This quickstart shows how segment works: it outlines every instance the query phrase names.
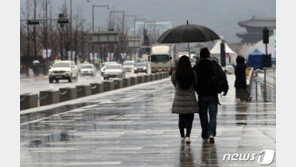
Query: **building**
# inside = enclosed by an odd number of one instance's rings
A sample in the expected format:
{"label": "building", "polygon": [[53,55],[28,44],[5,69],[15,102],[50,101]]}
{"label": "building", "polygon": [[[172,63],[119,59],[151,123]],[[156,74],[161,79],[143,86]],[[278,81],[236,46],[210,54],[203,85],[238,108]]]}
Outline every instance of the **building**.
{"label": "building", "polygon": [[236,34],[239,38],[242,38],[242,43],[255,43],[263,39],[263,30],[266,26],[270,31],[270,36],[274,34],[273,33],[276,28],[276,18],[271,18],[255,17],[251,17],[253,18],[244,21],[238,22],[238,26],[246,28],[246,29],[247,32],[240,32]]}
{"label": "building", "polygon": [[143,32],[144,28],[145,29],[149,32],[147,33],[155,33],[159,35],[159,36],[167,30],[171,28],[172,28],[172,23],[170,22],[136,22],[136,32]]}

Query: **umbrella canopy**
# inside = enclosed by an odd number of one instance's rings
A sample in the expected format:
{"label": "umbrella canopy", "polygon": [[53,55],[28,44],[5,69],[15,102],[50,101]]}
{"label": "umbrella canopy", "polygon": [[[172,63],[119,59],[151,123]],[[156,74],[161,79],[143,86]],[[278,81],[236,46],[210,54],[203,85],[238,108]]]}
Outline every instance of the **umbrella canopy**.
{"label": "umbrella canopy", "polygon": [[187,20],[187,24],[175,27],[168,30],[161,35],[157,41],[159,43],[183,43],[200,42],[204,42],[216,40],[221,38],[215,33],[215,32],[208,28],[203,26],[198,25],[188,24],[188,22]]}

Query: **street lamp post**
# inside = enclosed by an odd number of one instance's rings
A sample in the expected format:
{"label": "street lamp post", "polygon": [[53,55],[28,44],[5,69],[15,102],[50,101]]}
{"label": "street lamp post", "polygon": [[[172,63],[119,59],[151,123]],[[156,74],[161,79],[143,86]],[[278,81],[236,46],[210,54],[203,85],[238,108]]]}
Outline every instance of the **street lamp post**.
{"label": "street lamp post", "polygon": [[94,8],[97,7],[105,8],[109,9],[109,5],[92,5],[92,31],[94,34]]}
{"label": "street lamp post", "polygon": [[63,50],[63,37],[64,31],[63,33],[64,28],[64,24],[70,23],[68,22],[70,21],[66,18],[65,18],[64,14],[59,14],[59,19],[57,21],[60,25],[62,29],[61,38],[61,58],[62,60]]}
{"label": "street lamp post", "polygon": [[[92,5],[92,33],[94,33],[94,11],[95,7],[107,8],[109,11],[109,5]],[[95,58],[94,53],[94,44],[92,44],[92,52],[93,60]]]}
{"label": "street lamp post", "polygon": [[[122,38],[124,34],[124,19],[125,11],[119,11],[113,10],[112,9],[111,14],[112,12],[114,17],[114,13],[122,13],[122,36],[121,34]],[[119,59],[121,57],[122,47],[123,47],[122,44],[122,39],[120,39],[119,42],[119,50],[118,48],[119,52],[117,56],[119,56]],[[114,20],[113,21],[114,23]],[[114,30],[114,27],[113,28]],[[118,57],[117,58],[118,60]]]}
{"label": "street lamp post", "polygon": [[[128,17],[134,17],[134,29],[135,27],[135,20],[137,17],[137,15],[130,15],[126,14],[123,16]],[[133,36],[135,39],[135,30]]]}
{"label": "street lamp post", "polygon": [[136,35],[136,22],[139,21],[143,21],[144,23],[144,27],[145,25],[145,21],[146,21],[150,20],[146,18],[137,18],[137,16],[134,20],[134,35]]}

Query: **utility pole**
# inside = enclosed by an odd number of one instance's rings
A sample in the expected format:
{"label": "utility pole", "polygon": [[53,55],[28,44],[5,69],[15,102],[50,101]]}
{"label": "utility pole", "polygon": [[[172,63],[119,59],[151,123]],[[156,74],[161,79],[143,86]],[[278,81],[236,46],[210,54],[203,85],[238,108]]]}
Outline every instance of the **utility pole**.
{"label": "utility pole", "polygon": [[[34,44],[34,55],[36,61],[37,59],[37,55],[36,40],[36,27],[34,23],[33,28],[33,36],[34,40],[33,38]],[[36,9],[37,3],[36,5],[36,0],[34,0],[34,20],[36,20]]]}
{"label": "utility pole", "polygon": [[[29,61],[30,49],[30,35],[29,24],[27,24],[27,55]],[[26,71],[26,75],[29,76],[29,64],[31,63],[27,63],[26,68],[27,66]]]}
{"label": "utility pole", "polygon": [[45,9],[45,16],[44,31],[44,46],[46,57],[44,65],[44,75],[46,75],[46,73],[48,65],[48,55],[47,40],[47,9],[48,5],[47,7],[48,3],[47,0],[42,1],[44,2],[45,1],[44,7]]}
{"label": "utility pole", "polygon": [[70,52],[70,56],[71,56],[70,60],[72,60],[72,0],[70,0],[70,40],[69,38],[70,42],[70,47],[69,45]]}
{"label": "utility pole", "polygon": [[[34,37],[33,42],[34,40],[34,55],[36,61],[37,59],[37,55],[36,40],[36,27],[34,23],[33,27],[34,35],[33,39]],[[37,4],[36,0],[34,0],[34,20],[36,20],[36,14],[37,14],[36,12]],[[38,71],[38,67],[37,64],[35,65],[34,66],[34,72],[37,77],[39,73]]]}
{"label": "utility pole", "polygon": [[52,1],[50,0],[50,41],[52,50],[51,54],[54,55],[56,55],[53,53],[56,53],[52,51],[54,51],[53,46],[54,41],[53,40],[53,36],[52,21]]}
{"label": "utility pole", "polygon": [[60,35],[61,37],[61,60],[63,56],[63,40],[64,28],[64,24],[70,23],[69,22],[67,18],[65,18],[64,13],[60,14],[59,13],[59,18],[57,22],[60,24],[62,31]]}

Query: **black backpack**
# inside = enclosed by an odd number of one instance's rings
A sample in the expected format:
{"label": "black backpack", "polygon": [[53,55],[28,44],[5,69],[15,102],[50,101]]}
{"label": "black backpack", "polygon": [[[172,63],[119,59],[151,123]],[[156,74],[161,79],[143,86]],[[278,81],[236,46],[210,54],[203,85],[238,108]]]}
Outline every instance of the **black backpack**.
{"label": "black backpack", "polygon": [[213,74],[212,77],[208,82],[208,87],[212,90],[219,94],[220,93],[224,91],[228,91],[229,88],[227,78],[224,72],[218,63],[214,62],[213,63],[211,66],[211,73]]}

